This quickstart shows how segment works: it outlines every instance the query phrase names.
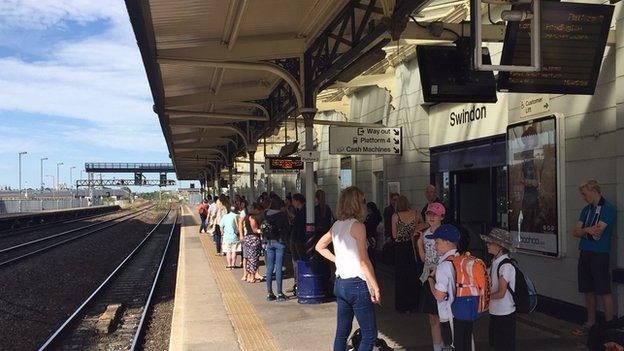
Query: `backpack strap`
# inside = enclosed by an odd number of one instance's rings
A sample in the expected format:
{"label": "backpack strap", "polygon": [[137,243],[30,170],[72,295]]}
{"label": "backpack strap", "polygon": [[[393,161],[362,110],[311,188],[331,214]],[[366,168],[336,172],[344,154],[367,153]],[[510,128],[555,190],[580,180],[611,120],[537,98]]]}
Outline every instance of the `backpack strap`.
{"label": "backpack strap", "polygon": [[[515,268],[513,269],[517,270],[517,265],[516,267],[517,262],[516,260],[509,258],[504,258],[500,263],[497,268],[497,277],[500,278],[500,273],[501,267],[505,264],[510,264]],[[510,293],[515,302],[516,295],[515,297],[515,291],[512,290],[510,286],[510,282],[508,282],[507,287],[507,289]]]}

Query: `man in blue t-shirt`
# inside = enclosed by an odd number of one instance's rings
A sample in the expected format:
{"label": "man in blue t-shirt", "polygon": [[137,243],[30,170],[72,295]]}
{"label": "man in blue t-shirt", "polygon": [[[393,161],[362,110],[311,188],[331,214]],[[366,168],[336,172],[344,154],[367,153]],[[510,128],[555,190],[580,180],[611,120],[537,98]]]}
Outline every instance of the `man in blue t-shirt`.
{"label": "man in blue t-shirt", "polygon": [[616,219],[616,208],[602,196],[600,186],[596,180],[590,179],[580,185],[579,189],[584,201],[588,203],[582,210],[573,232],[574,236],[581,239],[579,244],[580,254],[578,262],[578,287],[580,292],[585,294],[587,313],[587,323],[577,330],[574,334],[585,334],[596,322],[596,295],[600,296],[603,302],[606,322],[614,318],[614,304],[611,291],[610,276],[609,254],[611,246],[611,241]]}

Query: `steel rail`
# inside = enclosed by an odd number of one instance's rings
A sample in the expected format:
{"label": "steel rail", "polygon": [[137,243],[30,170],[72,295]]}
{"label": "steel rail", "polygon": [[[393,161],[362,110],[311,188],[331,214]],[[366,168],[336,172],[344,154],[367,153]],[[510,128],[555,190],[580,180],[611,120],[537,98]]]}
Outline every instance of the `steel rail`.
{"label": "steel rail", "polygon": [[152,303],[153,295],[156,289],[157,283],[159,282],[162,269],[169,250],[171,240],[175,231],[179,214],[177,212],[170,233],[157,271],[148,297],[143,309],[142,315],[136,332],[135,333],[132,344],[130,350],[136,350],[139,342],[145,330],[145,323],[148,312],[151,307]]}
{"label": "steel rail", "polygon": [[90,225],[79,229],[53,235],[48,237],[37,239],[33,241],[21,244],[1,250],[0,253],[9,252],[44,241],[46,241],[60,236],[70,234],[70,232],[74,232],[105,223],[115,220],[121,219],[121,221],[109,224],[84,233],[74,237],[59,241],[47,246],[4,261],[0,262],[0,267],[2,267],[20,260],[37,254],[73,241],[98,232],[111,227],[122,223],[128,220],[139,216],[149,210],[148,208],[136,212],[103,222]]}
{"label": "steel rail", "polygon": [[[152,235],[159,228],[161,224],[168,216],[171,210],[168,210],[167,212],[152,229],[148,233],[145,237],[132,251],[113,271],[83,302],[68,318],[45,342],[38,350],[40,351],[47,350],[55,342],[56,342],[61,335],[76,318],[95,298],[99,293],[103,291],[110,281],[113,280],[126,264],[126,263],[132,259],[135,255],[143,246]],[[173,227],[175,228],[175,222]]]}

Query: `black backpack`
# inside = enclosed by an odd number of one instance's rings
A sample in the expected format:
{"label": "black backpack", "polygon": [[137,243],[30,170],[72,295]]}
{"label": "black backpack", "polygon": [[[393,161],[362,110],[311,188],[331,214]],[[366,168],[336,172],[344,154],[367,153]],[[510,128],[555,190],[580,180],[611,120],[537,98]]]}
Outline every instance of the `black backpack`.
{"label": "black backpack", "polygon": [[517,313],[530,313],[534,311],[537,305],[537,293],[534,285],[530,279],[524,275],[524,274],[517,266],[517,261],[510,258],[504,258],[498,266],[497,271],[497,277],[500,277],[500,270],[503,265],[509,263],[515,268],[515,290],[512,290],[510,284],[507,285],[507,289],[512,296]]}
{"label": "black backpack", "polygon": [[282,212],[271,215],[266,215],[260,227],[262,232],[263,238],[267,240],[276,240],[285,243],[288,236],[289,228],[288,219],[285,213]]}

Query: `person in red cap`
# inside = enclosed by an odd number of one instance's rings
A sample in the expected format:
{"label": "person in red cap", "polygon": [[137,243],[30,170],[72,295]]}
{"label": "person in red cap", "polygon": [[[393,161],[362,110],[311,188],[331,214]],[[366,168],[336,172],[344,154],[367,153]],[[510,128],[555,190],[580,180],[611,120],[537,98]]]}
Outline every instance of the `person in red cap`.
{"label": "person in red cap", "polygon": [[[434,273],[439,259],[439,255],[435,247],[435,240],[425,237],[433,234],[441,225],[446,213],[445,208],[441,203],[433,202],[428,205],[425,214],[425,224],[429,227],[420,234],[417,243],[418,255],[424,266],[420,279],[423,284],[426,284],[428,277]],[[437,305],[437,301],[430,288],[423,288],[421,292],[419,311],[428,314],[434,351],[442,351],[443,343]]]}

